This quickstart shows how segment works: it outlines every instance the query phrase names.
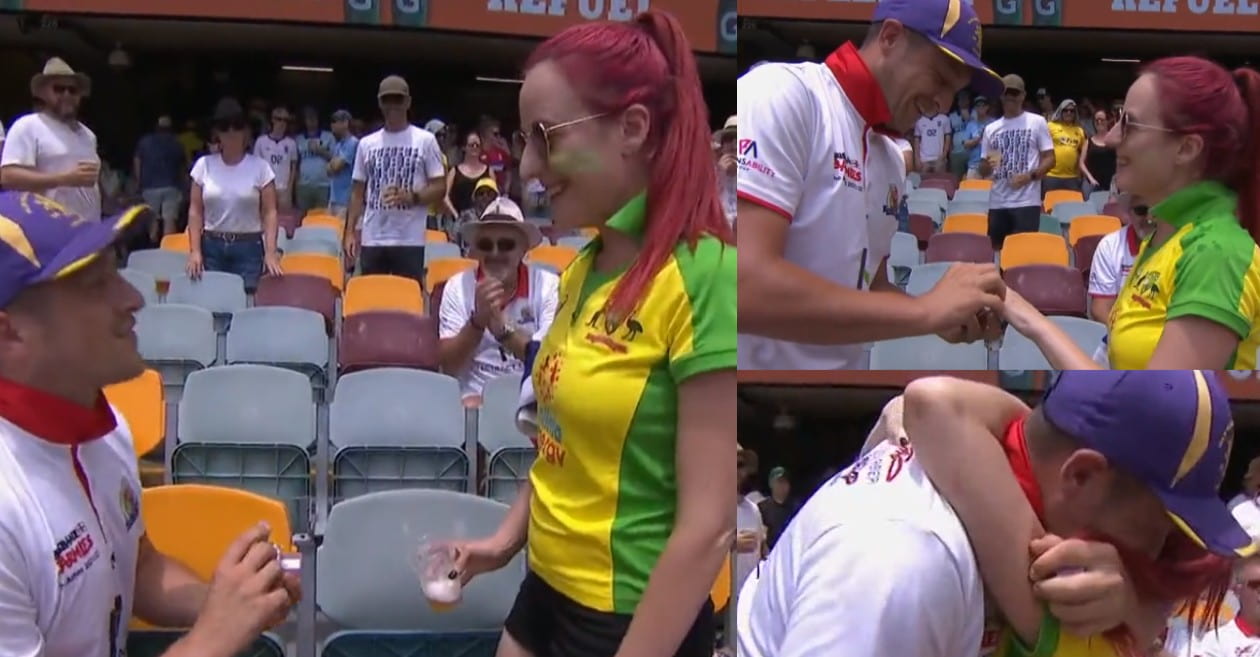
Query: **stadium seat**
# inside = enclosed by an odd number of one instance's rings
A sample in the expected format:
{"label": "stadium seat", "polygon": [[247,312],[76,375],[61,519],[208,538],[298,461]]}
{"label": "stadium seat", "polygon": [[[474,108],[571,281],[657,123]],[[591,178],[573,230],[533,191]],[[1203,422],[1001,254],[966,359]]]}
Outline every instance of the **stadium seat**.
{"label": "stadium seat", "polygon": [[440,488],[463,492],[467,490],[470,463],[465,450],[465,416],[458,381],[452,377],[434,372],[396,368],[381,368],[347,375],[339,380],[329,417],[330,441],[333,448],[333,502],[369,493],[402,488]]}
{"label": "stadium seat", "polygon": [[919,190],[934,189],[938,189],[944,191],[947,198],[952,198],[957,188],[957,182],[952,178],[947,179],[943,178],[930,178],[922,181],[918,188]]}
{"label": "stadium seat", "polygon": [[541,245],[529,250],[525,258],[525,263],[547,267],[558,273],[562,271],[577,257],[578,251],[569,247],[545,245]]}
{"label": "stadium seat", "polygon": [[[338,243],[341,241],[344,235],[344,226],[343,221],[332,215],[324,214],[313,214],[304,217],[300,224],[301,227],[323,227],[332,229],[337,236]],[[295,231],[291,236],[297,236]]]}
{"label": "stadium seat", "polygon": [[461,258],[463,254],[460,248],[457,244],[443,241],[443,242],[426,243],[424,256],[426,265],[435,260],[440,259]]}
{"label": "stadium seat", "polygon": [[1129,216],[1130,211],[1125,204],[1118,201],[1109,201],[1104,204],[1100,214],[1114,216],[1121,218],[1123,224],[1128,222],[1124,219]]}
{"label": "stadium seat", "polygon": [[505,621],[525,573],[525,552],[518,553],[504,568],[480,575],[463,589],[462,601],[449,611],[434,612],[423,595],[414,558],[422,541],[480,537],[494,534],[508,512],[508,506],[485,498],[450,491],[414,489],[381,492],[357,497],[335,505],[330,512],[322,546],[318,549],[316,602],[321,611],[337,626],[350,629],[329,636],[323,648],[323,655],[466,655],[471,656],[492,655]]}
{"label": "stadium seat", "polygon": [[426,244],[443,243],[449,242],[449,237],[445,231],[432,229],[426,229]]}
{"label": "stadium seat", "polygon": [[925,253],[924,262],[928,263],[951,262],[966,262],[986,264],[994,262],[994,252],[990,238],[986,235],[969,232],[948,232],[932,236]]}
{"label": "stadium seat", "polygon": [[318,313],[324,318],[326,334],[332,336],[336,312],[337,292],[326,278],[307,274],[286,273],[280,276],[266,276],[261,279],[254,297],[255,307],[283,306],[307,309]]}
{"label": "stadium seat", "polygon": [[911,269],[905,292],[913,296],[919,296],[931,290],[953,263],[943,262],[921,264]]}
{"label": "stadium seat", "polygon": [[919,172],[915,171],[909,173],[907,176],[907,190],[916,189],[921,184],[922,176]]}
{"label": "stadium seat", "polygon": [[159,292],[163,284],[167,284],[173,279],[185,275],[188,258],[187,254],[164,249],[144,249],[134,251],[129,254],[126,264],[126,268],[145,272],[150,274],[159,282]]}
{"label": "stadium seat", "polygon": [[217,341],[213,315],[206,309],[194,306],[177,304],[157,304],[142,308],[136,315],[136,335],[140,354],[149,365],[157,369],[166,388],[166,397],[173,402],[177,402],[188,373],[211,366],[216,361]]}
{"label": "stadium seat", "polygon": [[[168,654],[174,644],[184,636],[184,632],[180,630],[133,630],[128,633],[125,654],[129,657],[163,657]],[[271,633],[265,633],[257,638],[243,651],[234,657],[286,657],[283,639]]]}
{"label": "stadium seat", "polygon": [[1000,255],[1000,267],[1005,269],[1032,264],[1049,264],[1068,267],[1069,260],[1066,242],[1062,236],[1038,232],[1034,233],[1017,233],[1006,237]]}
{"label": "stadium seat", "polygon": [[908,277],[910,269],[922,262],[922,254],[919,249],[917,239],[913,234],[898,232],[893,235],[888,263],[890,270],[889,280],[902,287]]}
{"label": "stadium seat", "polygon": [[[287,240],[282,252],[286,254],[315,254],[339,257],[341,253],[340,246],[335,243],[321,239],[312,239],[299,235],[291,240]],[[299,228],[299,232],[303,229]]]}
{"label": "stadium seat", "polygon": [[1045,214],[1040,215],[1039,232],[1061,236],[1063,233],[1063,228],[1061,222],[1054,215]]}
{"label": "stadium seat", "polygon": [[298,371],[312,378],[312,384],[321,389],[326,385],[329,345],[322,315],[308,309],[278,306],[246,308],[235,314],[226,338],[226,361],[230,364],[252,363],[273,365]]}
{"label": "stadium seat", "polygon": [[1103,210],[1103,209],[1111,198],[1111,193],[1107,190],[1098,190],[1092,192],[1086,200],[1094,206],[1100,214]]}
{"label": "stadium seat", "polygon": [[392,311],[366,311],[343,318],[339,348],[340,370],[343,374],[376,367],[401,367],[436,371],[439,366],[437,320],[429,316],[419,316],[412,313]]}
{"label": "stadium seat", "polygon": [[[1053,369],[1035,343],[1008,325],[1004,335],[998,356],[998,368],[1004,371],[1010,370],[1037,371]],[[1048,318],[1065,331],[1084,353],[1093,355],[1107,333],[1106,326],[1098,322],[1076,317],[1055,316]]]}
{"label": "stadium seat", "polygon": [[1073,246],[1084,236],[1097,235],[1101,236],[1121,229],[1121,221],[1117,217],[1102,215],[1081,215],[1074,218],[1069,225],[1068,236],[1069,244]]}
{"label": "stadium seat", "polygon": [[1069,224],[1075,218],[1079,216],[1096,214],[1096,211],[1091,204],[1081,201],[1064,200],[1056,204],[1054,210],[1049,213],[1057,218],[1061,224]]}
{"label": "stadium seat", "polygon": [[282,210],[277,213],[280,232],[283,232],[288,238],[292,238],[296,230],[303,222],[303,218],[296,210],[284,211]]}
{"label": "stadium seat", "polygon": [[949,193],[942,187],[934,186],[940,184],[933,182],[930,186],[928,181],[924,181],[919,188],[908,193],[908,201],[918,201],[933,202],[942,207],[946,207],[949,202]]}
{"label": "stadium seat", "polygon": [[301,254],[285,254],[281,260],[281,267],[285,274],[309,274],[319,276],[327,280],[336,290],[339,295],[343,288],[345,274],[341,259],[333,255],[300,253]]}
{"label": "stadium seat", "polygon": [[476,260],[465,258],[447,258],[434,260],[426,263],[426,275],[425,286],[430,292],[439,284],[447,280],[461,271],[475,268],[479,265]]}
{"label": "stadium seat", "polygon": [[343,316],[348,316],[367,311],[393,311],[413,313],[419,315],[425,314],[423,294],[418,283],[412,279],[393,275],[364,275],[352,277],[348,280],[343,300]]}
{"label": "stadium seat", "polygon": [[990,209],[988,200],[981,201],[973,200],[953,200],[948,205],[946,209],[946,216],[958,214],[979,214],[987,217]]}
{"label": "stadium seat", "polygon": [[1073,247],[1074,255],[1075,268],[1082,272],[1084,281],[1088,284],[1089,272],[1092,266],[1093,257],[1099,243],[1104,236],[1102,235],[1088,235],[1080,238]]}
{"label": "stadium seat", "polygon": [[1008,286],[1020,294],[1042,313],[1048,315],[1067,315],[1084,317],[1086,313],[1086,292],[1082,278],[1078,270],[1065,266],[1038,264],[1032,264],[1009,268],[1004,271],[1003,277]]}
{"label": "stadium seat", "polygon": [[579,235],[577,236],[568,236],[559,238],[555,244],[558,246],[571,248],[579,251],[583,248],[590,242],[592,238],[584,235]]}
{"label": "stadium seat", "polygon": [[441,307],[444,290],[446,285],[446,280],[435,286],[429,295],[427,306],[430,310],[430,314],[434,316],[440,316]]}
{"label": "stadium seat", "polygon": [[1046,193],[1043,202],[1043,206],[1046,212],[1052,213],[1057,204],[1061,202],[1084,202],[1084,198],[1080,191],[1072,190],[1051,190]]}
{"label": "stadium seat", "polygon": [[987,236],[988,232],[988,216],[985,214],[952,214],[945,219],[941,229],[941,233],[962,232],[966,232]]}
{"label": "stadium seat", "polygon": [[724,558],[717,578],[710,592],[710,599],[712,602],[715,610],[722,610],[730,600],[731,594],[731,569],[732,557]]}
{"label": "stadium seat", "polygon": [[341,243],[340,232],[334,227],[325,225],[305,223],[294,232],[293,239],[298,240],[303,240],[324,241],[336,247],[340,250]]}
{"label": "stadium seat", "polygon": [[965,179],[959,182],[959,191],[966,191],[978,190],[982,191],[990,191],[992,187],[992,181],[985,179]]}
{"label": "stadium seat", "polygon": [[151,273],[131,268],[123,268],[119,270],[120,275],[132,285],[142,296],[146,304],[158,303],[159,299],[157,284],[157,280]]}
{"label": "stadium seat", "polygon": [[870,370],[985,370],[988,364],[988,355],[985,343],[980,341],[969,344],[951,344],[934,335],[926,335],[875,342],[870,355]]}
{"label": "stadium seat", "polygon": [[185,275],[172,279],[167,298],[168,303],[194,305],[208,310],[217,316],[225,316],[247,307],[247,300],[243,279],[237,274],[215,271],[204,271],[199,279],[193,280]]}
{"label": "stadium seat", "polygon": [[509,504],[515,499],[520,486],[528,477],[536,452],[531,439],[520,432],[516,424],[516,419],[522,379],[514,374],[493,379],[486,384],[483,390],[478,423],[478,442],[490,456],[487,469],[488,497]]}
{"label": "stadium seat", "polygon": [[164,439],[166,427],[166,405],[162,379],[159,373],[153,369],[146,369],[142,374],[128,381],[105,387],[103,391],[108,401],[122,414],[132,434],[136,455],[139,459],[154,450]]}
{"label": "stadium seat", "polygon": [[170,234],[163,236],[160,242],[160,248],[185,254],[189,253],[190,247],[189,235],[184,232]]}
{"label": "stadium seat", "polygon": [[937,232],[937,222],[933,220],[931,216],[922,214],[911,213],[908,217],[908,224],[909,232],[915,236],[919,243],[919,250],[924,250],[931,236]]}
{"label": "stadium seat", "polygon": [[938,201],[931,199],[916,199],[912,197],[907,200],[908,211],[911,215],[918,214],[930,217],[934,225],[940,225],[944,218],[946,210],[947,203]]}
{"label": "stadium seat", "polygon": [[987,187],[977,189],[973,189],[961,188],[956,191],[950,203],[968,203],[983,204],[987,209],[990,201],[990,189]]}

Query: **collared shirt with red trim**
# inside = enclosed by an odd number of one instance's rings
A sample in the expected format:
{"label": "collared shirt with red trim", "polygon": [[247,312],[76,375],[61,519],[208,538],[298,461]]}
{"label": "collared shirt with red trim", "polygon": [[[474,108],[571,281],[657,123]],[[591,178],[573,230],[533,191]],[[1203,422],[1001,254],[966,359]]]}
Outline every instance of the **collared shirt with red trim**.
{"label": "collared shirt with red trim", "polygon": [[131,613],[139,541],[145,530],[140,511],[140,483],[133,443],[125,422],[100,395],[91,408],[14,382],[0,379],[0,655],[41,655],[45,657],[72,657],[121,654]]}
{"label": "collared shirt with red trim", "polygon": [[1098,243],[1090,266],[1089,296],[1099,298],[1115,298],[1119,293],[1129,273],[1132,269],[1144,238],[1139,235],[1135,225],[1130,224],[1104,236]]}
{"label": "collared shirt with red trim", "polygon": [[[738,80],[739,140],[737,150],[739,199],[768,209],[790,221],[783,258],[841,286],[867,290],[887,258],[903,206],[905,183],[905,160],[886,127],[892,116],[880,87],[854,45],[848,42],[830,55],[824,63],[768,64],[753,69]],[[862,345],[805,345],[753,336],[740,336],[740,369],[850,369],[866,367],[866,351]]]}

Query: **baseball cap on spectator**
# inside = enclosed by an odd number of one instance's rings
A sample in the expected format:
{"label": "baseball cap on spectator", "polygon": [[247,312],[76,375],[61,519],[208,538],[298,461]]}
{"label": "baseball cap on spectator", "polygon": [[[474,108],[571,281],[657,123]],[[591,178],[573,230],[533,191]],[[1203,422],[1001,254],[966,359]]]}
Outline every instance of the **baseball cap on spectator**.
{"label": "baseball cap on spectator", "polygon": [[150,209],[144,205],[134,206],[115,216],[99,221],[84,218],[46,197],[29,192],[3,191],[0,195],[0,217],[7,219],[8,228],[0,233],[0,308],[6,307],[24,290],[35,285],[65,277],[83,269],[119,240],[128,227],[137,223]]}
{"label": "baseball cap on spectator", "polygon": [[1026,94],[1026,86],[1022,77],[1015,74],[1009,74],[1002,77],[1003,88],[1003,92],[1007,90],[1015,90]]}
{"label": "baseball cap on spectator", "polygon": [[477,231],[483,226],[490,225],[505,225],[517,229],[522,235],[526,242],[526,249],[533,248],[542,242],[542,236],[538,227],[531,223],[526,221],[520,208],[515,202],[506,197],[499,197],[490,203],[477,221],[470,221],[464,224],[461,228],[462,237],[465,243],[474,242]]}
{"label": "baseball cap on spectator", "polygon": [[493,177],[486,176],[478,180],[474,187],[473,194],[475,196],[479,192],[483,190],[491,190],[497,197],[499,194],[499,189],[497,183]]}
{"label": "baseball cap on spectator", "polygon": [[971,3],[964,0],[881,0],[876,7],[872,22],[894,20],[931,41],[945,54],[969,67],[973,73],[971,88],[982,94],[993,95],[1000,93],[1000,76],[981,62],[981,23]]}
{"label": "baseball cap on spectator", "polygon": [[1199,545],[1216,554],[1232,558],[1255,555],[1256,545],[1235,519],[1218,493],[1233,442],[1233,422],[1228,395],[1214,372],[1194,370],[1096,371],[1063,371],[1050,383],[1041,406],[1046,420],[1083,446],[1100,452],[1116,468],[1144,483],[1158,496],[1176,526]]}
{"label": "baseball cap on spectator", "polygon": [[393,95],[410,96],[408,83],[405,79],[397,75],[391,75],[383,78],[378,87],[378,99]]}
{"label": "baseball cap on spectator", "polygon": [[331,116],[331,122],[352,121],[352,116],[348,110],[340,109],[333,112]]}

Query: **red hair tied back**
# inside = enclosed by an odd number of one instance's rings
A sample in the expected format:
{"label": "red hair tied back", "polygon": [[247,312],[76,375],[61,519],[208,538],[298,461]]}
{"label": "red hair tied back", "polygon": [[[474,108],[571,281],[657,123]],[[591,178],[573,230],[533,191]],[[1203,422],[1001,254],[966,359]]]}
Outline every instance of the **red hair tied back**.
{"label": "red hair tied back", "polygon": [[1242,226],[1260,243],[1260,165],[1260,124],[1260,74],[1253,69],[1244,67],[1234,70],[1233,76],[1248,112],[1247,123],[1250,129],[1243,151],[1243,158],[1235,186],[1239,195],[1239,218]]}
{"label": "red hair tied back", "polygon": [[651,111],[651,126],[647,146],[650,157],[646,225],[640,252],[613,291],[604,312],[615,322],[631,316],[647,288],[681,241],[693,247],[701,235],[710,234],[732,244],[733,234],[720,205],[716,167],[713,161],[707,109],[692,48],[680,23],[670,12],[650,10],[638,15],[632,24],[609,22],[588,23],[570,27],[538,46],[526,64],[526,70],[546,60],[556,61],[584,101],[596,111],[617,112],[639,102]]}

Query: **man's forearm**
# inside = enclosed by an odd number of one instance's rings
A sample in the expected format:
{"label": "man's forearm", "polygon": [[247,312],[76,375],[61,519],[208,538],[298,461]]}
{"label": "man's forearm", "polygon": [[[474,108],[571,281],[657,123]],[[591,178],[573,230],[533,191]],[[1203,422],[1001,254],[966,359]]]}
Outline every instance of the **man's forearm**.
{"label": "man's forearm", "polygon": [[1035,170],[1037,178],[1044,178],[1049,171],[1053,168],[1055,161],[1055,157],[1053,151],[1042,153],[1039,162],[1038,166]]}
{"label": "man's forearm", "polygon": [[525,358],[526,351],[531,338],[531,336],[525,329],[516,329],[513,333],[503,340],[499,341],[500,346],[504,348],[516,358],[522,360]]}
{"label": "man's forearm", "polygon": [[143,549],[137,565],[135,583],[135,614],[155,626],[170,628],[187,628],[194,624],[208,593],[208,584],[202,581],[186,566],[152,549]]}
{"label": "man's forearm", "polygon": [[364,196],[365,193],[364,184],[355,182],[352,186],[347,229],[353,231],[360,228],[365,203]]}
{"label": "man's forearm", "polygon": [[64,184],[62,174],[46,173],[41,173],[27,167],[16,165],[7,165],[0,169],[0,185],[9,190],[42,193],[50,189],[61,186]]}
{"label": "man's forearm", "polygon": [[445,178],[432,179],[421,189],[416,193],[416,197],[419,203],[417,204],[426,206],[441,201],[445,197],[446,191],[446,185]]}
{"label": "man's forearm", "polygon": [[462,371],[471,361],[475,351],[480,342],[485,330],[476,328],[470,319],[454,337],[441,339],[439,343],[439,358],[443,371],[450,375]]}

